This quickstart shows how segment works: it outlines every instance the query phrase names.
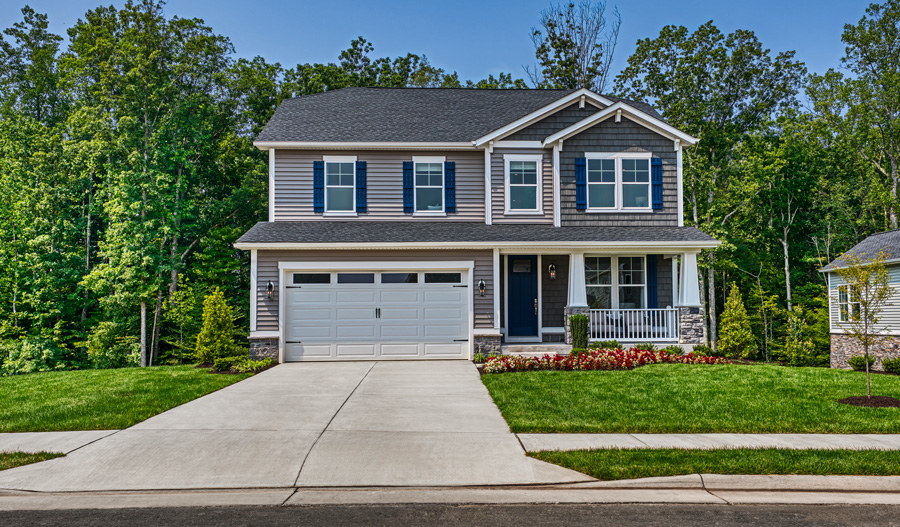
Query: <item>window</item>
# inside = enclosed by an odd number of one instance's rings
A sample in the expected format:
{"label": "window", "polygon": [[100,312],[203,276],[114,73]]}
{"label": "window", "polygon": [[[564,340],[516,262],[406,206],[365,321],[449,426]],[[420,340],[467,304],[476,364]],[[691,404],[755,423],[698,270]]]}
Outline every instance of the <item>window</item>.
{"label": "window", "polygon": [[856,298],[856,295],[852,295],[848,285],[841,285],[837,287],[838,295],[839,317],[840,322],[849,322],[853,320],[858,320],[860,313],[860,305]]}
{"label": "window", "polygon": [[589,211],[614,210],[644,210],[651,209],[651,183],[650,154],[588,154],[586,155],[587,169],[587,207]]}
{"label": "window", "polygon": [[330,273],[293,273],[293,284],[329,284],[331,280],[331,276]]}
{"label": "window", "polygon": [[506,213],[541,213],[541,199],[540,176],[542,161],[542,155],[504,155],[505,165],[506,197]]}
{"label": "window", "polygon": [[444,213],[444,158],[438,158],[414,157],[414,183],[415,187],[414,198],[414,207],[415,213]]}
{"label": "window", "polygon": [[414,272],[409,273],[381,273],[381,283],[386,284],[409,283],[414,284],[418,283],[418,273]]}
{"label": "window", "polygon": [[325,157],[325,213],[355,213],[355,157]]}
{"label": "window", "polygon": [[461,283],[461,273],[432,273],[426,272],[424,275],[424,281],[426,284],[431,283]]}
{"label": "window", "polygon": [[615,257],[585,256],[585,280],[588,305],[591,309],[643,309],[645,304],[646,275],[644,257]]}
{"label": "window", "polygon": [[337,284],[374,284],[374,273],[337,273]]}

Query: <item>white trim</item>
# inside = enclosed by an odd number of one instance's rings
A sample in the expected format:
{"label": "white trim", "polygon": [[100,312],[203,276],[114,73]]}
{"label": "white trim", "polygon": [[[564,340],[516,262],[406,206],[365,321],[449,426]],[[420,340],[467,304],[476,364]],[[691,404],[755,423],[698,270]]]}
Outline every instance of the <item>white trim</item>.
{"label": "white trim", "polygon": [[589,90],[582,88],[543,107],[513,122],[490,133],[474,141],[475,146],[480,146],[490,141],[497,140],[538,121],[551,114],[580,100],[582,96],[605,106],[613,105],[612,101],[600,95],[594,93]]}
{"label": "white trim", "polygon": [[651,247],[657,250],[665,248],[671,252],[696,251],[718,247],[722,243],[716,240],[700,242],[651,242],[647,241],[637,242],[624,241],[620,242],[566,241],[558,242],[554,241],[502,242],[498,241],[440,242],[384,242],[362,243],[333,242],[325,243],[255,242],[235,243],[234,247],[241,250],[262,249],[297,250],[336,249],[355,250],[378,249],[487,249],[494,248],[539,251],[554,250],[602,250],[627,248],[644,249]]}
{"label": "white trim", "polygon": [[684,214],[683,191],[683,149],[680,140],[675,140],[676,160],[677,192],[677,225],[680,227],[684,226]]}
{"label": "white trim", "polygon": [[544,140],[543,144],[547,146],[557,141],[562,140],[577,134],[615,115],[621,110],[622,114],[634,121],[674,141],[679,139],[688,145],[695,145],[699,140],[667,124],[660,120],[630,106],[623,102],[618,102],[589,117],[551,135]]}
{"label": "white trim", "polygon": [[477,148],[473,142],[355,142],[300,141],[254,141],[253,145],[261,150],[277,149],[294,149],[359,150],[433,150],[437,149],[444,150],[473,150]]}
{"label": "white trim", "polygon": [[559,142],[553,144],[552,164],[553,186],[553,223],[555,227],[561,227],[560,196],[560,150],[563,143]]}
{"label": "white trim", "polygon": [[[446,156],[412,156],[413,170],[413,216],[446,216],[446,177],[445,170]],[[417,191],[419,187],[416,181],[416,165],[420,163],[425,164],[439,164],[441,168],[441,184],[440,188],[441,206],[441,210],[417,210]],[[438,188],[432,185],[421,187],[424,188]]]}
{"label": "white trim", "polygon": [[268,209],[269,207],[268,216],[270,222],[275,221],[275,148],[269,150],[269,163],[268,172],[269,180]]}
{"label": "white trim", "polygon": [[565,328],[563,327],[544,327],[542,333],[545,334],[564,334],[565,332]]}
{"label": "white trim", "polygon": [[499,336],[503,334],[496,328],[474,328],[474,336]]}
{"label": "white trim", "polygon": [[[323,156],[323,188],[324,216],[330,216],[357,217],[356,207],[357,208],[356,198],[357,192],[357,173],[356,166],[357,156]],[[353,183],[351,187],[352,205],[350,210],[330,211],[328,205],[328,174],[327,167],[329,163],[334,164],[339,164],[350,163],[353,171]],[[332,188],[349,188],[345,185],[331,185]]]}
{"label": "white trim", "polygon": [[[543,180],[543,154],[504,154],[504,188],[505,192],[504,201],[504,215],[543,215],[543,198],[542,194]],[[536,190],[536,209],[510,209],[510,161],[535,162],[536,176],[535,186]],[[518,186],[531,186],[523,184]]]}
{"label": "white trim", "polygon": [[[645,213],[652,212],[652,165],[651,160],[653,156],[652,152],[585,152],[585,172],[586,198],[587,204],[586,213]],[[615,207],[590,207],[589,190],[590,186],[588,165],[587,161],[593,159],[613,159],[615,164]],[[639,185],[643,183],[624,183],[623,178],[623,172],[622,161],[628,159],[647,160],[647,207],[624,207],[624,184]],[[609,185],[609,183],[592,183],[596,184],[604,184]]]}
{"label": "white trim", "polygon": [[249,338],[279,338],[281,334],[277,331],[251,331]]}
{"label": "white trim", "polygon": [[672,307],[677,307],[679,298],[678,289],[679,276],[678,271],[678,261],[676,255],[670,255],[669,258],[671,259],[672,273]]}
{"label": "white trim", "polygon": [[532,141],[494,141],[492,145],[496,148],[528,148],[541,149],[545,148],[541,140],[534,140]]}
{"label": "white trim", "polygon": [[493,324],[495,329],[500,329],[500,298],[501,296],[499,290],[501,266],[500,249],[494,247],[493,252],[492,264],[493,280],[493,305],[494,319]]}
{"label": "white trim", "polygon": [[492,185],[491,148],[484,148],[484,202],[485,224],[490,225],[492,224]]}
{"label": "white trim", "polygon": [[508,284],[509,280],[508,271],[508,254],[504,254],[502,259],[503,271],[505,279],[503,281],[503,315],[504,325],[502,329],[505,338],[508,339],[508,327],[509,323],[508,306],[509,301],[508,290]]}
{"label": "white trim", "polygon": [[588,307],[586,295],[585,265],[584,260],[584,251],[573,251],[569,257],[570,266],[568,280],[569,283],[566,307]]}
{"label": "white trim", "polygon": [[250,252],[250,305],[250,328],[251,334],[257,330],[258,289],[258,250],[252,249]]}
{"label": "white trim", "polygon": [[536,275],[537,283],[537,334],[539,342],[543,340],[542,319],[542,307],[543,303],[542,292],[542,255],[537,253],[537,271]]}
{"label": "white trim", "polygon": [[697,264],[697,254],[685,252],[682,256],[681,263],[681,267],[678,305],[681,307],[701,307],[700,296],[699,274]]}

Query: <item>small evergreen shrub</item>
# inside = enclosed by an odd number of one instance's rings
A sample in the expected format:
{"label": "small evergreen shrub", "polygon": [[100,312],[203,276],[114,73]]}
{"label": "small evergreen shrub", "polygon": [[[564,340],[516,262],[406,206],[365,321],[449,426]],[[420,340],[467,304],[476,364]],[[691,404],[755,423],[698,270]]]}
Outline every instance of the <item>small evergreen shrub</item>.
{"label": "small evergreen shrub", "polygon": [[707,345],[703,344],[699,344],[693,346],[692,354],[700,356],[713,356],[715,355],[711,347]]}
{"label": "small evergreen shrub", "polygon": [[573,348],[588,348],[589,332],[589,320],[587,315],[583,314],[577,314],[575,315],[571,315],[569,319],[571,335],[572,335],[572,344]]}
{"label": "small evergreen shrub", "polygon": [[[866,371],[866,358],[862,355],[856,355],[851,357],[848,361],[848,363],[853,370],[860,371]],[[869,370],[871,370],[876,362],[876,358],[874,356],[870,355],[868,360],[869,364]]]}
{"label": "small evergreen shrub", "polygon": [[785,345],[780,357],[790,366],[822,366],[827,364],[828,357],[817,354],[816,347],[806,313],[801,306],[795,306],[787,315],[787,332]]}
{"label": "small evergreen shrub", "polygon": [[677,355],[684,355],[684,350],[681,346],[673,344],[674,345],[669,345],[662,348],[659,351]]}
{"label": "small evergreen shrub", "polygon": [[477,364],[483,363],[487,360],[486,359],[485,355],[480,352],[478,352],[474,354],[473,358],[473,362]]}
{"label": "small evergreen shrub", "polygon": [[216,359],[240,355],[242,351],[233,340],[234,328],[234,317],[232,308],[227,305],[224,295],[217,287],[214,292],[206,296],[203,303],[203,320],[201,330],[197,337],[195,352],[196,361],[201,364],[215,364]]}
{"label": "small evergreen shrub", "polygon": [[249,357],[239,356],[228,356],[224,357],[215,358],[213,364],[213,370],[220,372],[230,371],[236,365],[244,361],[248,361]]}
{"label": "small evergreen shrub", "polygon": [[751,329],[750,320],[743,303],[740,292],[736,284],[733,284],[721,316],[719,336],[717,343],[717,349],[724,356],[734,358],[750,358],[756,355],[757,349],[756,342]]}
{"label": "small evergreen shrub", "polygon": [[591,348],[598,349],[621,349],[622,347],[620,343],[616,340],[605,340],[603,341],[597,341],[591,344]]}
{"label": "small evergreen shrub", "polygon": [[125,336],[123,328],[117,323],[110,321],[102,321],[92,330],[84,344],[87,350],[87,354],[93,368],[103,369],[112,368],[131,367],[140,365],[140,344],[137,338]]}
{"label": "small evergreen shrub", "polygon": [[900,357],[892,359],[882,359],[881,363],[884,371],[891,373],[900,374]]}
{"label": "small evergreen shrub", "polygon": [[657,347],[653,344],[649,342],[642,342],[644,343],[639,343],[634,346],[635,349],[643,350],[648,351],[655,351]]}
{"label": "small evergreen shrub", "polygon": [[274,365],[275,361],[271,358],[267,358],[259,360],[251,360],[248,358],[243,358],[243,360],[238,362],[232,366],[231,371],[238,373],[255,373]]}

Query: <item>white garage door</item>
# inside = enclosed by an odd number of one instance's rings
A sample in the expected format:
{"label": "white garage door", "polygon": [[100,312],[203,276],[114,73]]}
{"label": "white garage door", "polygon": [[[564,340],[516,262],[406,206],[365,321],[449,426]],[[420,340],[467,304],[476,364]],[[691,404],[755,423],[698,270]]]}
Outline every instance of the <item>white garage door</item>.
{"label": "white garage door", "polygon": [[428,359],[469,358],[469,298],[467,271],[405,271],[288,272],[286,276],[285,301],[284,354],[285,361],[403,359]]}

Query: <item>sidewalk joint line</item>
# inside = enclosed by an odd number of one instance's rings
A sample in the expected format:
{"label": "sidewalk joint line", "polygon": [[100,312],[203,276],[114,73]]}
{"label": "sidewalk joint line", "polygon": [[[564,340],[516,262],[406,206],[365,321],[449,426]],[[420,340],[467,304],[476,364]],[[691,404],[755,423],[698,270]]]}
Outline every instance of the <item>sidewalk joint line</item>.
{"label": "sidewalk joint line", "polygon": [[636,438],[636,434],[628,434],[628,436],[635,440],[643,445],[647,448],[652,448],[651,446],[637,437]]}
{"label": "sidewalk joint line", "polygon": [[123,429],[113,431],[108,434],[95,439],[89,442],[79,446],[69,451],[64,453],[67,456],[72,453],[78,450],[94,443],[101,440],[112,436],[117,434],[123,430]]}

